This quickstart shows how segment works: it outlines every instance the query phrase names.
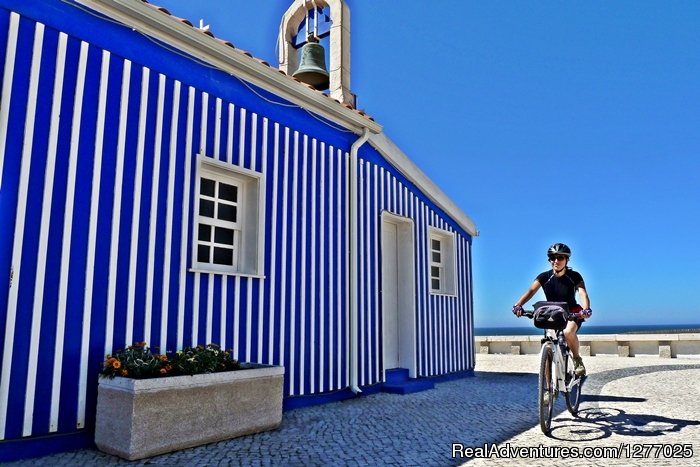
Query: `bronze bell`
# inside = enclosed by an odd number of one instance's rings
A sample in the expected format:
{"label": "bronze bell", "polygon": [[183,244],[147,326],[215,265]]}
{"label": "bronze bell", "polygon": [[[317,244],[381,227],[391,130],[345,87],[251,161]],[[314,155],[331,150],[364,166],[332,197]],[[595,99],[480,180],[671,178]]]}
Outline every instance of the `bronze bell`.
{"label": "bronze bell", "polygon": [[298,69],[293,73],[293,77],[297,78],[302,82],[309,84],[318,90],[325,90],[329,88],[329,74],[326,68],[325,57],[325,51],[322,45],[310,38],[308,42],[304,44],[299,53],[300,57]]}

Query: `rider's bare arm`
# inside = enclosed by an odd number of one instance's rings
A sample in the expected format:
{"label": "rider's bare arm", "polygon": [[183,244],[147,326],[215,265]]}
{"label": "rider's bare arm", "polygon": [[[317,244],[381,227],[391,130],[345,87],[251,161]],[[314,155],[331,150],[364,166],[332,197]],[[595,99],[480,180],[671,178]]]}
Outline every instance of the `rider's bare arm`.
{"label": "rider's bare arm", "polygon": [[581,303],[580,303],[584,310],[585,309],[590,309],[590,300],[585,287],[585,285],[583,282],[579,284],[577,289]]}
{"label": "rider's bare arm", "polygon": [[[517,307],[521,307],[534,296],[536,292],[540,289],[541,285],[536,279],[526,292],[516,302],[514,306]],[[519,312],[517,316],[522,316]]]}

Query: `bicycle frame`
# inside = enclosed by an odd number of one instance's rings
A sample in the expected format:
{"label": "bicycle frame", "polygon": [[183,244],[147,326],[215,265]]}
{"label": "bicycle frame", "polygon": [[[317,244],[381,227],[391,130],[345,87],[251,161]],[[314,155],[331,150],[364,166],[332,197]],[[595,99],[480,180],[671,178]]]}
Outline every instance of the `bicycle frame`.
{"label": "bicycle frame", "polygon": [[[582,386],[585,376],[577,377],[574,372],[573,355],[565,339],[564,330],[545,329],[541,344],[541,349],[539,354],[540,368],[538,387],[538,403],[541,429],[548,437],[551,431],[551,421],[553,413],[554,402],[562,391],[565,396],[567,408],[572,415],[577,416]],[[523,311],[522,315],[533,319],[533,311]]]}
{"label": "bicycle frame", "polygon": [[[540,359],[545,349],[545,342],[551,342],[553,348],[552,371],[552,381],[556,381],[554,398],[560,392],[566,392],[571,388],[566,385],[566,367],[565,362],[569,352],[570,352],[564,338],[563,331],[557,331],[546,328],[542,342],[542,346],[540,352]],[[576,384],[576,381],[572,379],[571,384]]]}

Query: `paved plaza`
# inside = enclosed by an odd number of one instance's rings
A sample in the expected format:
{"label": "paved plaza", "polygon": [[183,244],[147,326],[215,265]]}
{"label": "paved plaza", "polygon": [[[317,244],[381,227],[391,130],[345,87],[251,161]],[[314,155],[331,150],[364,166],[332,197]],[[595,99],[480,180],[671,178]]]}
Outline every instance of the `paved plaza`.
{"label": "paved plaza", "polygon": [[[131,463],[93,450],[84,450],[7,464],[13,466],[46,465],[54,466],[146,464],[176,466],[364,466],[385,465],[408,466],[501,465],[556,466],[609,465],[700,465],[700,359],[687,358],[665,359],[650,357],[588,357],[585,361],[589,373],[578,418],[574,418],[566,410],[563,396],[557,400],[552,437],[545,437],[539,429],[536,400],[538,355],[498,355],[478,354],[476,376],[437,384],[435,389],[409,395],[376,394],[355,399],[285,412],[281,427],[277,430],[159,456]],[[491,453],[491,457],[484,459],[459,456],[470,451]],[[562,457],[576,455],[585,456],[578,459]]]}

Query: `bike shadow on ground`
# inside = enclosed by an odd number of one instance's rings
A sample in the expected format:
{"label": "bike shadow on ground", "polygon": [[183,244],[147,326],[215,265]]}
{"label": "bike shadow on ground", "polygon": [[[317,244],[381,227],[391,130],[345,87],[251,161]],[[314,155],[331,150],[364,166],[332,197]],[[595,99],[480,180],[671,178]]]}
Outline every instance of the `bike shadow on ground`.
{"label": "bike shadow on ground", "polygon": [[638,397],[603,395],[599,393],[608,382],[621,378],[663,371],[674,371],[692,369],[700,369],[700,365],[656,365],[650,366],[611,370],[591,375],[583,389],[581,400],[591,407],[580,408],[577,417],[563,418],[559,417],[556,423],[552,423],[551,438],[561,440],[583,442],[608,438],[613,435],[641,437],[654,437],[680,431],[687,426],[700,425],[700,421],[694,420],[677,419],[654,414],[630,414],[615,405],[615,403],[637,403],[644,402],[648,399]]}
{"label": "bike shadow on ground", "polygon": [[608,438],[613,435],[640,437],[656,437],[679,431],[688,426],[700,425],[700,421],[671,418],[652,414],[630,414],[621,409],[612,407],[592,407],[580,410],[576,418],[559,419],[556,423],[552,424],[551,438],[566,441],[584,442]]}

